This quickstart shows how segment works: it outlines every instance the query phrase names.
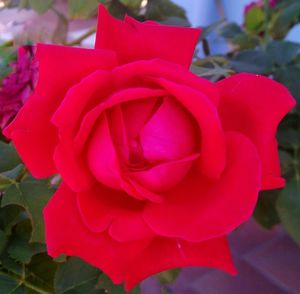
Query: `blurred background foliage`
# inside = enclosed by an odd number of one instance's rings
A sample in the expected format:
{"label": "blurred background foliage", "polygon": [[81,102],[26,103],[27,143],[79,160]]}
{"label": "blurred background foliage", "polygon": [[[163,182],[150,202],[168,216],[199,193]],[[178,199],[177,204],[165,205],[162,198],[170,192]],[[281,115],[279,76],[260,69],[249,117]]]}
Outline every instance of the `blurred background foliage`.
{"label": "blurred background foliage", "polygon": [[[122,286],[114,286],[104,274],[77,258],[68,258],[64,256],[54,260],[47,256],[44,240],[44,232],[42,216],[42,209],[56,189],[59,179],[54,178],[41,181],[32,178],[18,157],[12,145],[0,136],[0,193],[1,197],[0,220],[0,293],[77,293],[124,293]],[[221,19],[203,29],[191,69],[196,74],[214,82],[239,72],[249,72],[268,76],[285,85],[299,102],[300,96],[300,44],[285,40],[288,33],[296,25],[300,23],[300,0],[262,1],[258,0],[245,8],[243,26]],[[30,34],[30,25],[26,34],[21,30],[22,39],[17,32],[11,40],[6,39],[2,40],[0,30],[0,81],[15,71],[12,65],[16,58],[16,46],[43,41],[73,46],[85,46],[85,41],[89,38],[93,38],[95,32],[97,5],[102,2],[115,17],[122,18],[126,13],[142,21],[149,19],[171,25],[189,25],[184,9],[168,0],[0,0],[0,11],[14,9],[27,10],[36,18],[33,27],[39,27],[36,22],[48,19],[53,28],[37,34]],[[298,104],[279,126],[278,138],[283,176],[288,180],[285,189],[261,192],[253,217],[264,227],[270,229],[280,223],[300,246],[300,109]],[[216,34],[229,44],[227,52],[216,55],[211,54],[210,34]],[[169,283],[179,274],[176,270],[160,274],[158,277],[162,283]],[[131,293],[139,293],[138,287]],[[79,35],[73,32],[80,31]]]}

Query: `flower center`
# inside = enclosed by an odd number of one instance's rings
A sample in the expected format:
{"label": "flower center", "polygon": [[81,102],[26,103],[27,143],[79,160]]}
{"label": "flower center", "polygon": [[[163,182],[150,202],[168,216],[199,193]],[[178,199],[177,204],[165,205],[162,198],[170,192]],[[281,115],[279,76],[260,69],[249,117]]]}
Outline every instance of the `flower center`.
{"label": "flower center", "polygon": [[144,153],[139,137],[130,140],[129,145],[129,161],[127,165],[128,170],[133,171],[140,171],[148,169],[150,166],[150,162],[144,157]]}

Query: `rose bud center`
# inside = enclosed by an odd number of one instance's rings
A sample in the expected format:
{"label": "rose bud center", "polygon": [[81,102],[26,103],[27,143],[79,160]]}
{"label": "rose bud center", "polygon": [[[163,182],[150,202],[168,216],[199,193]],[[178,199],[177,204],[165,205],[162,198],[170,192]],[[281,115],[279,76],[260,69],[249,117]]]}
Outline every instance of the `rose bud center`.
{"label": "rose bud center", "polygon": [[[92,172],[99,182],[116,189],[124,189],[120,184],[120,178],[128,183],[135,183],[153,192],[160,192],[168,190],[180,182],[186,176],[197,156],[199,131],[193,118],[179,102],[173,97],[155,97],[124,102],[107,109],[102,113],[97,126],[93,132],[88,151],[89,164]],[[103,134],[107,131],[107,136]]]}

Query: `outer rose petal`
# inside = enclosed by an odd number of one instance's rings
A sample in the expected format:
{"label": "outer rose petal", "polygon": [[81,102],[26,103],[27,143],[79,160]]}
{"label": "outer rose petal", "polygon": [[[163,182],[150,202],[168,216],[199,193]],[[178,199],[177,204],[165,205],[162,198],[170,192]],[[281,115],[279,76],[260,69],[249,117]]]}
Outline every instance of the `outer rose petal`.
{"label": "outer rose petal", "polygon": [[227,135],[227,166],[219,179],[213,180],[204,176],[198,171],[191,171],[182,183],[165,195],[165,201],[159,204],[149,203],[145,209],[144,213],[144,217],[149,226],[158,234],[169,237],[178,237],[193,242],[197,242],[225,235],[250,218],[256,203],[259,191],[261,187],[261,163],[254,145],[248,138],[241,134],[232,132]]}
{"label": "outer rose petal", "polygon": [[80,81],[85,76],[98,69],[111,69],[116,65],[114,53],[103,50],[94,50],[39,44],[37,47],[37,59],[39,63],[39,80],[35,91],[18,114],[15,120],[5,129],[4,133],[8,138],[12,139],[22,159],[32,174],[36,177],[46,177],[56,172],[52,157],[58,138],[56,129],[50,122],[51,117],[61,102],[69,88]]}
{"label": "outer rose petal", "polygon": [[231,257],[229,246],[225,237],[213,239],[198,243],[193,243],[182,240],[158,237],[153,239],[153,240],[136,260],[131,265],[125,279],[125,289],[129,291],[138,283],[149,276],[168,269],[186,266],[203,266],[217,268],[225,271],[231,274],[236,274],[236,270]]}
{"label": "outer rose petal", "polygon": [[[158,272],[174,267],[189,266],[206,266],[219,268],[228,272],[234,274],[235,270],[232,262],[229,249],[225,238],[220,238],[198,243],[190,243],[180,240],[158,237],[129,242],[118,242],[109,237],[106,233],[93,233],[86,228],[83,224],[77,209],[76,200],[76,195],[63,183],[59,189],[50,201],[44,211],[48,253],[55,258],[61,254],[66,254],[70,256],[77,256],[81,258],[104,271],[117,284],[125,281],[127,290],[129,290],[143,279]],[[56,217],[59,215],[64,215],[64,218]]]}
{"label": "outer rose petal", "polygon": [[263,171],[263,189],[273,189],[283,187],[285,182],[280,176],[280,165],[278,155],[276,138],[275,138],[277,127],[280,121],[295,104],[295,101],[290,94],[287,89],[280,84],[266,77],[250,74],[242,73],[223,80],[217,83],[221,96],[219,110],[223,125],[226,130],[231,130],[240,132],[250,138],[256,146],[262,161]]}
{"label": "outer rose petal", "polygon": [[88,230],[83,223],[79,213],[76,201],[76,194],[73,192],[63,183],[47,205],[44,211],[44,215],[46,235],[46,242],[49,255],[56,257],[62,254],[73,256],[77,256],[89,263],[99,268],[109,275],[112,280],[117,284],[122,283],[124,279],[129,266],[149,243],[150,239],[144,239],[139,241],[129,242],[118,242],[114,240],[106,233],[94,233]]}
{"label": "outer rose petal", "polygon": [[159,25],[152,22],[139,23],[128,16],[124,21],[118,20],[109,15],[104,6],[99,5],[98,25],[96,43],[96,48],[103,48],[117,51],[118,61],[123,64],[137,60],[159,58],[178,63],[186,67],[189,67],[201,31],[198,29]]}
{"label": "outer rose petal", "polygon": [[98,185],[86,192],[77,194],[77,201],[79,210],[83,221],[89,229],[94,232],[102,232],[109,228],[110,233],[113,238],[119,241],[130,241],[145,238],[153,237],[154,235],[153,231],[148,227],[142,217],[142,211],[144,207],[144,203],[136,200],[125,194],[125,192],[110,189],[102,185]]}
{"label": "outer rose petal", "polygon": [[182,67],[174,63],[168,62],[164,60],[156,59],[151,60],[142,60],[134,62],[121,66],[117,67],[113,72],[113,76],[114,84],[119,87],[128,87],[128,85],[132,85],[132,87],[140,87],[140,83],[147,77],[157,77],[166,79],[171,81],[177,84],[181,84],[192,88],[200,92],[208,98],[206,99],[210,99],[213,104],[218,105],[219,100],[219,96],[218,88],[211,82],[205,79],[199,77]]}

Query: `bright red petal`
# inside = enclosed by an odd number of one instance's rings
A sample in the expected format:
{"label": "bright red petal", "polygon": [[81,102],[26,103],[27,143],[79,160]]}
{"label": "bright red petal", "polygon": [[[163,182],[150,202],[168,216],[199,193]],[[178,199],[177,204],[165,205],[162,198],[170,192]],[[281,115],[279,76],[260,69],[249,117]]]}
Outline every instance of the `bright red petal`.
{"label": "bright red petal", "polygon": [[202,172],[211,177],[219,177],[223,171],[226,163],[226,150],[224,134],[221,123],[219,119],[217,110],[213,103],[202,93],[184,85],[181,85],[167,80],[163,78],[161,78],[156,81],[163,87],[188,110],[195,119],[200,130],[199,138],[200,136],[200,150],[199,165]]}
{"label": "bright red petal", "polygon": [[118,284],[123,282],[129,267],[138,255],[139,257],[144,248],[149,244],[149,239],[145,239],[131,242],[119,242],[114,240],[106,233],[93,233],[83,223],[79,213],[76,201],[76,194],[69,189],[65,184],[62,184],[50,201],[44,210],[44,215],[46,231],[46,240],[48,252],[52,257],[56,257],[62,254],[73,256],[77,256],[89,263],[99,268],[109,275],[114,282]]}
{"label": "bright red petal", "polygon": [[182,184],[177,186],[165,196],[165,201],[159,204],[149,203],[144,212],[144,217],[149,226],[158,234],[169,237],[178,237],[193,242],[197,242],[225,235],[237,227],[249,218],[253,212],[261,185],[261,163],[255,147],[251,141],[244,136],[237,133],[229,133],[227,136],[227,165],[220,178],[215,180],[206,177],[194,170],[187,176]]}
{"label": "bright red petal", "polygon": [[192,88],[200,92],[210,100],[213,104],[218,105],[219,100],[219,96],[218,89],[214,84],[207,80],[199,77],[187,70],[176,64],[168,62],[163,60],[157,59],[151,60],[143,60],[134,62],[121,66],[117,67],[113,72],[113,76],[114,84],[118,87],[122,88],[123,87],[127,88],[129,84],[132,87],[140,87],[141,82],[145,82],[145,78],[153,77],[162,78],[166,79],[173,82],[177,84],[184,85]]}
{"label": "bright red petal", "polygon": [[276,138],[275,137],[278,124],[281,120],[295,104],[295,101],[290,94],[287,89],[280,84],[266,77],[250,74],[242,73],[223,80],[217,83],[221,96],[219,110],[223,126],[226,130],[230,130],[240,132],[250,138],[257,148],[262,161],[263,171],[263,189],[270,189],[279,188],[284,186],[284,180],[280,176],[280,165],[278,155]]}
{"label": "bright red petal", "polygon": [[142,217],[142,212],[145,204],[130,197],[124,192],[110,189],[101,185],[94,186],[90,191],[77,194],[77,201],[79,210],[83,221],[92,232],[103,232],[109,228],[110,235],[115,239],[121,242],[153,237],[154,233],[146,224]]}
{"label": "bright red petal", "polygon": [[[78,212],[76,201],[76,195],[63,183],[59,189],[50,201],[44,210],[44,214],[46,230],[46,237],[48,252],[52,257],[56,257],[61,254],[65,254],[71,256],[77,256],[89,263],[99,268],[109,275],[113,282],[118,284],[125,281],[127,290],[129,290],[146,277],[164,270],[175,267],[188,266],[205,266],[218,268],[235,275],[235,269],[231,257],[226,238],[220,238],[198,243],[189,243],[185,241],[177,239],[169,239],[160,237],[150,238],[129,242],[118,242],[105,233],[93,233],[85,227]],[[119,228],[114,228],[115,234]]]}
{"label": "bright red petal", "polygon": [[183,240],[158,237],[153,239],[153,240],[136,260],[131,265],[126,275],[125,282],[125,286],[126,290],[130,290],[137,284],[149,276],[168,269],[186,266],[201,266],[217,268],[225,271],[231,274],[236,274],[236,270],[231,257],[229,246],[225,237],[213,239],[198,243],[191,243]]}
{"label": "bright red petal", "polygon": [[189,68],[195,48],[201,32],[199,29],[160,25],[149,22],[141,23],[128,17],[124,21],[118,20],[109,15],[104,6],[100,5],[99,10],[99,16],[96,43],[96,48],[101,48],[113,50],[117,53],[118,59],[121,64],[139,60],[159,58],[174,62]]}
{"label": "bright red petal", "polygon": [[52,175],[56,170],[52,158],[58,138],[57,132],[55,128],[50,122],[52,115],[59,105],[70,87],[77,83],[85,76],[98,69],[110,69],[115,66],[115,57],[113,53],[105,50],[94,50],[39,44],[37,47],[37,59],[39,63],[39,78],[37,87],[34,93],[28,100],[15,119],[5,130],[4,134],[13,141],[22,159],[31,172],[36,177],[44,177]]}

